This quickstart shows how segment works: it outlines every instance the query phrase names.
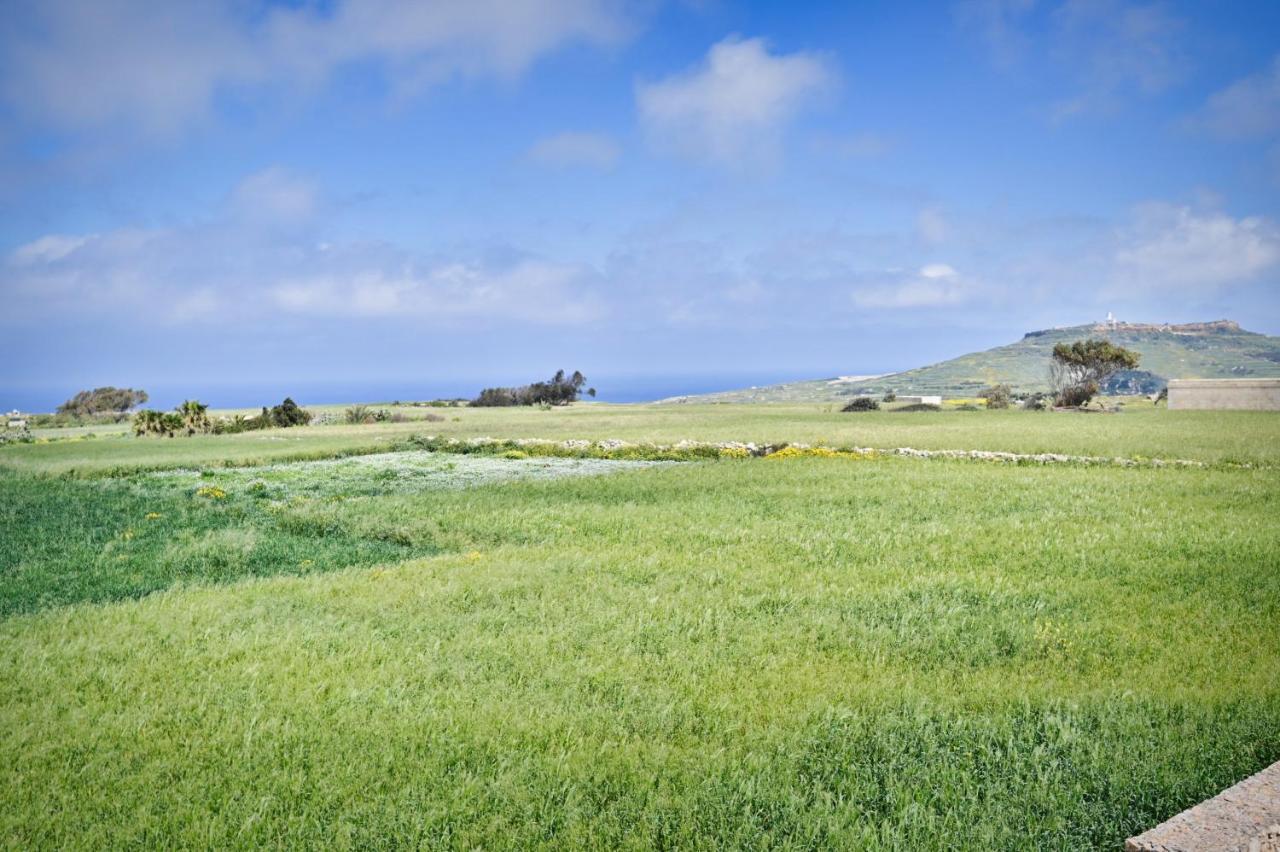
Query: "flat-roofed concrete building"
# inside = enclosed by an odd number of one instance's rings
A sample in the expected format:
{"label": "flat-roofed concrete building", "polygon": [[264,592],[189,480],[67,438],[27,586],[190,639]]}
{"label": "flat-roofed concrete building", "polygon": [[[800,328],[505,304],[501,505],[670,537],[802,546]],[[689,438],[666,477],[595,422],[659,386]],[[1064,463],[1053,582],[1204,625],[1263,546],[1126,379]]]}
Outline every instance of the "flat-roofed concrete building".
{"label": "flat-roofed concrete building", "polygon": [[938,395],[898,395],[895,400],[900,403],[913,404],[920,404],[941,405],[942,401],[942,397]]}
{"label": "flat-roofed concrete building", "polygon": [[1267,410],[1280,411],[1280,379],[1188,379],[1184,380],[1170,380],[1168,387],[1168,407],[1172,410]]}

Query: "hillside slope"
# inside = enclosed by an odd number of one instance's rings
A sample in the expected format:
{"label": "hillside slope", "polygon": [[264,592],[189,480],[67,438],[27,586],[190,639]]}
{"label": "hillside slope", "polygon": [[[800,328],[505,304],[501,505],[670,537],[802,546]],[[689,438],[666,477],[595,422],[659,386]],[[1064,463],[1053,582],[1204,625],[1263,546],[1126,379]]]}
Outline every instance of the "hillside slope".
{"label": "hillside slope", "polygon": [[671,399],[667,401],[730,402],[772,402],[831,401],[862,394],[881,394],[891,389],[900,394],[933,394],[967,397],[992,384],[1006,382],[1019,391],[1048,390],[1048,364],[1054,344],[1101,336],[1142,354],[1140,369],[1152,373],[1161,382],[1174,378],[1280,377],[1280,338],[1247,331],[1231,320],[1220,321],[1177,325],[1107,322],[1030,332],[1017,342],[907,371],[875,377],[851,377],[823,379]]}

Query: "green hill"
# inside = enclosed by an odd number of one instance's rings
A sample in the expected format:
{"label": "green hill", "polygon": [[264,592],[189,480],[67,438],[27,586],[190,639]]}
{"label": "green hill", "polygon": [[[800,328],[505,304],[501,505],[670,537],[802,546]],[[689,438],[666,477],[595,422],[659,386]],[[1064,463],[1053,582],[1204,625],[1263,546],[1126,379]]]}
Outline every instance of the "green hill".
{"label": "green hill", "polygon": [[1245,331],[1233,320],[1175,325],[1108,322],[1030,332],[1014,343],[907,371],[875,377],[838,377],[678,398],[667,401],[728,402],[792,402],[837,400],[863,394],[881,394],[891,389],[900,394],[938,394],[951,397],[971,397],[985,387],[1002,381],[1021,391],[1048,390],[1048,366],[1054,344],[1101,336],[1141,354],[1141,374],[1124,376],[1126,387],[1134,391],[1146,390],[1175,378],[1215,378],[1280,377],[1280,338]]}

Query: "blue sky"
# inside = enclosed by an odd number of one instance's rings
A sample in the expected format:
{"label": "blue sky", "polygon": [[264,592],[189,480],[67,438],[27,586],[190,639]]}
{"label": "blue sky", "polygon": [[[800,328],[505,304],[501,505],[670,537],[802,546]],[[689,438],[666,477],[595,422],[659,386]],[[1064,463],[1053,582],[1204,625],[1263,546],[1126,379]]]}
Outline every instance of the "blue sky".
{"label": "blue sky", "polygon": [[897,370],[1013,340],[1026,330],[1102,318],[1176,322],[1229,317],[1256,331],[1280,334],[1280,3],[964,0],[952,3],[767,3],[484,0],[414,4],[375,0],[158,4],[117,0],[8,2],[0,45],[0,332],[7,344],[0,394],[26,405],[51,404],[84,386],[116,383],[240,404],[249,387],[305,388],[313,395],[463,393],[482,383],[528,381],[561,366],[584,370],[608,397],[711,384]]}

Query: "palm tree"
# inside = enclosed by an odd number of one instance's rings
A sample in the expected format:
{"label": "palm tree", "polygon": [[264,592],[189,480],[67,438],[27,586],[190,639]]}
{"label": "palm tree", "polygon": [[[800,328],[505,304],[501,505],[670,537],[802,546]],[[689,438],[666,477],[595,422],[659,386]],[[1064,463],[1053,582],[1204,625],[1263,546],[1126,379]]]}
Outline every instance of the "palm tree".
{"label": "palm tree", "polygon": [[207,412],[208,406],[196,400],[186,400],[175,409],[181,420],[181,424],[189,436],[201,432],[209,432],[211,425]]}
{"label": "palm tree", "polygon": [[137,412],[133,419],[133,426],[135,435],[140,437],[152,433],[154,426],[154,422],[158,412],[150,410],[144,410]]}

